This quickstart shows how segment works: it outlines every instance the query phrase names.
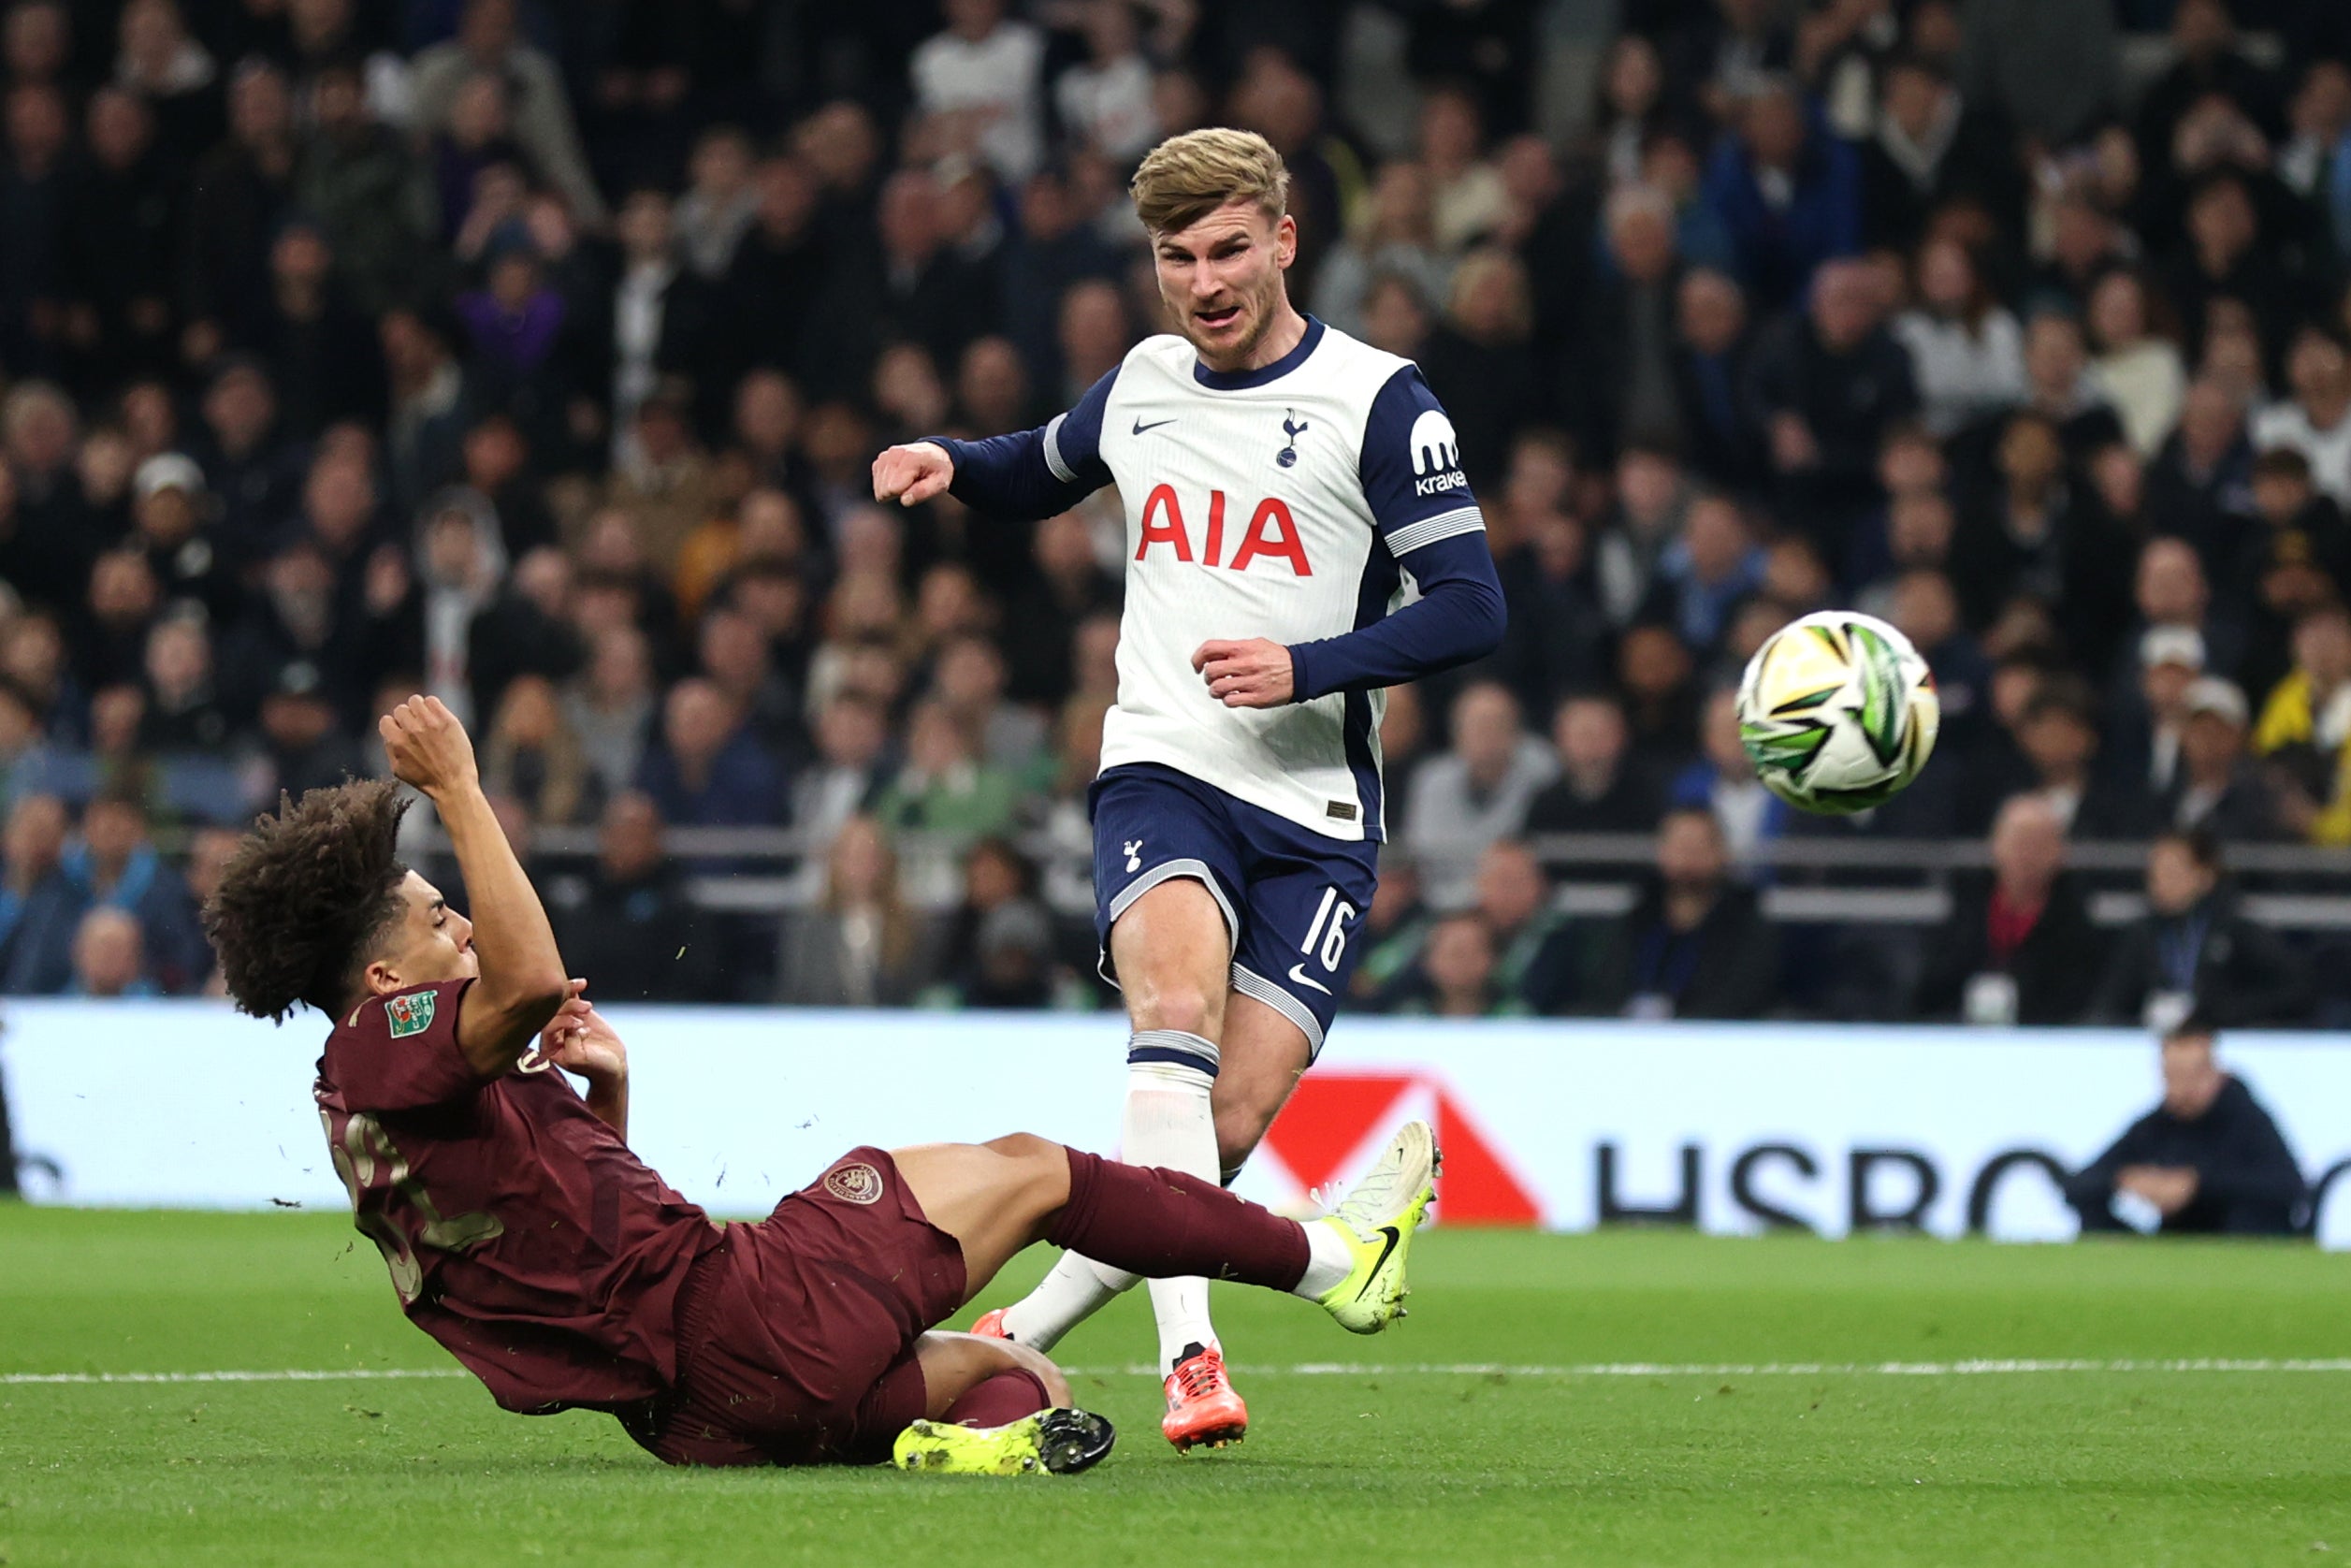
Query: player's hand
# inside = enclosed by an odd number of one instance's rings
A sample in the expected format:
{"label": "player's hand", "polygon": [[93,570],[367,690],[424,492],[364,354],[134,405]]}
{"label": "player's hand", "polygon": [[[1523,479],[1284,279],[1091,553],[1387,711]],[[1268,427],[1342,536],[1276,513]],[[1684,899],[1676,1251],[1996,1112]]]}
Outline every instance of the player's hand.
{"label": "player's hand", "polygon": [[953,478],[954,463],[944,448],[934,443],[922,442],[889,447],[876,457],[871,472],[876,501],[898,501],[902,506],[911,506],[926,501],[945,491]]}
{"label": "player's hand", "polygon": [[596,1084],[625,1081],[628,1064],[625,1045],[608,1023],[585,997],[586,980],[575,978],[568,981],[568,997],[540,1036],[541,1055]]}
{"label": "player's hand", "polygon": [[1287,646],[1261,638],[1234,641],[1213,640],[1202,644],[1191,658],[1194,669],[1202,675],[1212,695],[1227,707],[1270,708],[1288,704],[1295,693],[1294,669]]}
{"label": "player's hand", "polygon": [[437,800],[479,784],[473,747],[462,725],[440,699],[429,695],[408,698],[379,720],[379,728],[395,777]]}

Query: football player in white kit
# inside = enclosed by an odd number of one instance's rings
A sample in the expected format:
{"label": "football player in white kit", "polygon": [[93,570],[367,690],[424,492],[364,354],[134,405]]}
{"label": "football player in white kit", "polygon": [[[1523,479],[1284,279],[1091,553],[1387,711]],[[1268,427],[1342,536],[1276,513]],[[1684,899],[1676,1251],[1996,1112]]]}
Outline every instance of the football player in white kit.
{"label": "football player in white kit", "polygon": [[[1164,141],[1139,167],[1132,192],[1154,249],[1160,294],[1182,334],[1147,338],[1065,413],[1040,428],[973,442],[936,439],[886,449],[872,469],[876,498],[913,505],[948,490],[983,515],[1041,519],[1113,483],[1125,505],[1128,559],[1116,704],[1108,716],[1093,799],[1097,915],[1105,975],[1121,986],[1132,1022],[1123,1157],[1227,1181],[1239,1170],[1320,1048],[1357,957],[1351,938],[1371,898],[1384,820],[1378,731],[1384,690],[1488,654],[1502,636],[1502,597],[1451,425],[1414,366],[1300,314],[1285,293],[1298,240],[1280,154],[1254,133],[1208,128]],[[1168,1407],[1162,1430],[1178,1449],[1239,1440],[1248,1420],[1210,1322],[1205,1281],[1151,1281]],[[1030,1297],[981,1319],[976,1329],[1045,1349],[1136,1279],[1067,1254]],[[1397,1180],[1424,1180],[1435,1154],[1423,1140],[1387,1154]]]}

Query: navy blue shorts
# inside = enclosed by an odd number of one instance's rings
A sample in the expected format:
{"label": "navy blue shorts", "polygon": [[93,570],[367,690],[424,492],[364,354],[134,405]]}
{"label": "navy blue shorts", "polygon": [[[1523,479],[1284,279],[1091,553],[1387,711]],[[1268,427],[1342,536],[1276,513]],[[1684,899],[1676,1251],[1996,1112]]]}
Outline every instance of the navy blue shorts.
{"label": "navy blue shorts", "polygon": [[1110,926],[1144,893],[1168,879],[1188,877],[1204,883],[1223,909],[1233,945],[1232,988],[1281,1011],[1300,1028],[1317,1056],[1357,956],[1353,937],[1375,890],[1377,843],[1334,840],[1160,764],[1125,764],[1099,777],[1092,788],[1097,935],[1103,977],[1116,984],[1110,951]]}

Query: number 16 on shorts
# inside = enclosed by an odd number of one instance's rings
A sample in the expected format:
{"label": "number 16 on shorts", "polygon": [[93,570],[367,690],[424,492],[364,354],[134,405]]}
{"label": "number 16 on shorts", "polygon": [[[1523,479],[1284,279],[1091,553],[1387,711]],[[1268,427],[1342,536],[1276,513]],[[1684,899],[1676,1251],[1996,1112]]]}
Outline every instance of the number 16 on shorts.
{"label": "number 16 on shorts", "polygon": [[1325,892],[1299,951],[1309,957],[1291,967],[1289,978],[1296,982],[1330,995],[1333,987],[1309,976],[1308,964],[1317,960],[1325,977],[1335,980],[1344,958],[1348,936],[1346,925],[1359,914],[1355,906],[1342,898],[1339,888],[1329,887]]}

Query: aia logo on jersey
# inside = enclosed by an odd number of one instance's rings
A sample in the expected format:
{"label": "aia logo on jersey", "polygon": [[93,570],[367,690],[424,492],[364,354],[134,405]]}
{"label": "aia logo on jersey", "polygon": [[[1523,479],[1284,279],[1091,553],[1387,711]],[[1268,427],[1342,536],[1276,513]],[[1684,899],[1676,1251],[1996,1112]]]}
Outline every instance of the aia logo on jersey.
{"label": "aia logo on jersey", "polygon": [[1437,409],[1428,409],[1417,416],[1407,438],[1415,476],[1415,495],[1425,497],[1465,486],[1467,480],[1459,469],[1459,451],[1457,434],[1447,416]]}
{"label": "aia logo on jersey", "polygon": [[1223,490],[1211,490],[1205,511],[1205,532],[1197,557],[1180,501],[1171,486],[1162,482],[1153,486],[1144,502],[1136,562],[1145,561],[1155,544],[1170,548],[1177,561],[1245,572],[1259,559],[1284,560],[1298,578],[1313,575],[1293,514],[1279,497],[1258,501],[1230,560],[1225,558],[1227,497]]}

